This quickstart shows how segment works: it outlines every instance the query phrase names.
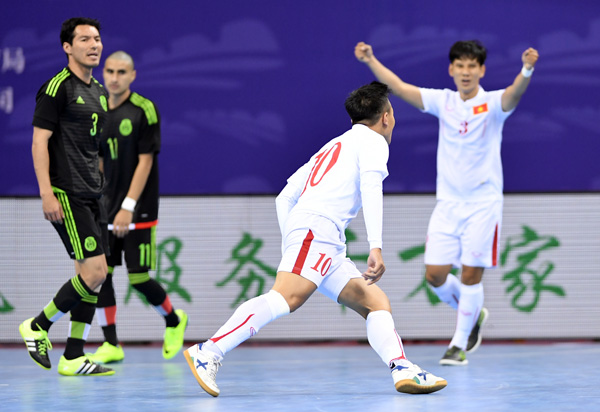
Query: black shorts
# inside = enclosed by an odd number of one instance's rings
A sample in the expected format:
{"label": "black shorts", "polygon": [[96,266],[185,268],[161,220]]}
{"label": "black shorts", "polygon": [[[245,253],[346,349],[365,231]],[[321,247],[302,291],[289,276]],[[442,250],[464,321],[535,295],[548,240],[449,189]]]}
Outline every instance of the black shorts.
{"label": "black shorts", "polygon": [[63,209],[64,217],[62,224],[52,223],[59,235],[71,259],[79,260],[108,253],[108,235],[107,222],[105,210],[99,199],[91,198],[84,198],[68,195],[59,189],[55,189],[55,194],[59,201]]}
{"label": "black shorts", "polygon": [[109,232],[108,239],[110,254],[107,258],[107,265],[113,267],[122,265],[122,255],[124,254],[127,269],[129,273],[141,273],[156,269],[156,226],[146,229],[141,229],[131,230],[125,237],[121,238],[116,237],[112,232]]}

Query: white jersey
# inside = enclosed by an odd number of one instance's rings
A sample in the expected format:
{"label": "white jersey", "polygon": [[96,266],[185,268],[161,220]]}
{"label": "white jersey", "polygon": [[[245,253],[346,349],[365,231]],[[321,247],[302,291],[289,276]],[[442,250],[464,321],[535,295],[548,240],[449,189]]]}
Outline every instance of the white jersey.
{"label": "white jersey", "polygon": [[[389,147],[384,137],[366,126],[358,124],[344,134],[328,142],[305,164],[288,179],[288,187],[295,187],[296,195],[292,197],[292,202],[297,201],[291,210],[290,215],[297,213],[309,213],[323,216],[333,221],[339,230],[343,241],[345,230],[350,221],[356,216],[362,205],[361,188],[361,180],[366,172],[376,172],[379,179],[379,196],[382,196],[380,182],[388,176],[387,162],[389,157]],[[379,238],[376,243],[371,243],[371,247],[381,247]],[[382,234],[372,233],[376,237]],[[381,215],[373,219],[381,219]]]}
{"label": "white jersey", "polygon": [[504,122],[512,112],[503,112],[501,103],[502,90],[487,92],[480,86],[476,96],[466,101],[462,100],[458,91],[420,88],[424,111],[439,118],[439,138],[437,156],[437,173],[436,194],[438,199],[457,201],[478,201],[501,200],[503,191],[503,178],[500,152]]}

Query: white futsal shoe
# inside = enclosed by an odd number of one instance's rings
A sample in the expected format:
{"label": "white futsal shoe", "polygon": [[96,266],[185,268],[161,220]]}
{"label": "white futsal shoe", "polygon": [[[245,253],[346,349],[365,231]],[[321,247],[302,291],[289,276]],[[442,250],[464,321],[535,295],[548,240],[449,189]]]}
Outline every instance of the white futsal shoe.
{"label": "white futsal shoe", "polygon": [[398,392],[411,394],[425,394],[439,391],[447,386],[447,381],[444,379],[436,376],[422,369],[418,366],[408,361],[403,361],[402,364],[395,364],[391,371],[395,386],[395,387]]}
{"label": "white futsal shoe", "polygon": [[216,376],[218,369],[221,365],[220,361],[215,354],[207,351],[202,351],[201,345],[196,344],[184,351],[184,355],[188,364],[200,386],[209,394],[215,397],[219,396],[220,390],[216,383]]}

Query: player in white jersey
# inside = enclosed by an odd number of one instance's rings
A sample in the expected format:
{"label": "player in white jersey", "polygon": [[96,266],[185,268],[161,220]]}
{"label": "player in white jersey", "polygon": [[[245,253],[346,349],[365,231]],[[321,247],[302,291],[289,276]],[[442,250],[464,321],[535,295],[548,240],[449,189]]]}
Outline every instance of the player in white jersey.
{"label": "player in white jersey", "polygon": [[[452,46],[449,55],[450,60],[449,71],[458,91],[420,88],[405,82],[377,60],[370,45],[360,42],[355,46],[355,57],[369,67],[378,80],[388,85],[394,94],[415,107],[439,118],[439,137],[437,157],[437,182],[436,187],[437,203],[429,223],[425,255],[426,279],[439,298],[457,310],[457,321],[455,333],[440,363],[444,365],[464,365],[468,363],[465,352],[477,350],[481,341],[481,328],[487,319],[488,311],[483,306],[484,296],[481,281],[485,268],[495,267],[501,224],[503,193],[503,182],[500,149],[504,122],[517,106],[529,83],[539,53],[530,47],[522,53],[523,68],[509,87],[487,93],[479,84],[485,73],[486,49],[477,41],[459,41]],[[453,266],[462,268],[460,281],[454,276],[448,276]]]}
{"label": "player in white jersey", "polygon": [[[216,383],[216,373],[224,355],[255,334],[268,323],[297,309],[317,290],[335,301],[352,309],[365,318],[369,343],[391,370],[396,390],[405,393],[430,393],[444,388],[448,384],[445,380],[428,373],[406,359],[401,340],[396,332],[388,298],[376,284],[385,271],[381,250],[383,202],[382,181],[388,175],[387,164],[392,133],[395,123],[393,109],[388,99],[389,89],[382,83],[374,82],[352,92],[344,104],[353,124],[352,129],[329,142],[290,178],[276,201],[277,215],[283,239],[283,255],[273,288],[267,293],[249,300],[239,306],[227,322],[206,342],[194,345],[183,353],[197,381],[206,392],[217,397],[220,391]],[[344,232],[348,224],[357,214],[362,205],[370,248],[367,270],[362,274],[346,255]]]}

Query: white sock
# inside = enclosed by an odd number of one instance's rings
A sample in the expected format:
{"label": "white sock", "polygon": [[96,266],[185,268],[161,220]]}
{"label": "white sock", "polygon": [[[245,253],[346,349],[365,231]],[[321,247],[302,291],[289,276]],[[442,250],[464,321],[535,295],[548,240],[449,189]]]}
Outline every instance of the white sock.
{"label": "white sock", "polygon": [[483,285],[479,283],[474,285],[467,285],[461,284],[460,300],[458,306],[457,317],[457,321],[455,333],[449,347],[456,346],[464,350],[466,349],[468,338],[472,329],[477,321],[481,310],[483,306],[484,296]]}
{"label": "white sock", "polygon": [[96,307],[95,310],[95,318],[99,326],[102,327],[108,326],[108,317],[105,310],[107,308],[100,308]]}
{"label": "white sock", "polygon": [[367,333],[369,343],[385,364],[391,367],[392,362],[402,361],[406,359],[401,339],[395,329],[394,322],[391,313],[385,310],[370,312],[366,319]]}
{"label": "white sock", "polygon": [[263,327],[272,321],[282,316],[289,314],[290,310],[289,306],[281,294],[273,290],[267,293],[249,300],[240,305],[229,319],[203,346],[203,350],[208,350],[213,352],[221,357],[228,352],[257,333]]}
{"label": "white sock", "polygon": [[461,298],[461,283],[453,274],[448,274],[445,283],[438,287],[429,286],[440,299],[441,301],[446,303],[456,310],[458,307],[458,303]]}

